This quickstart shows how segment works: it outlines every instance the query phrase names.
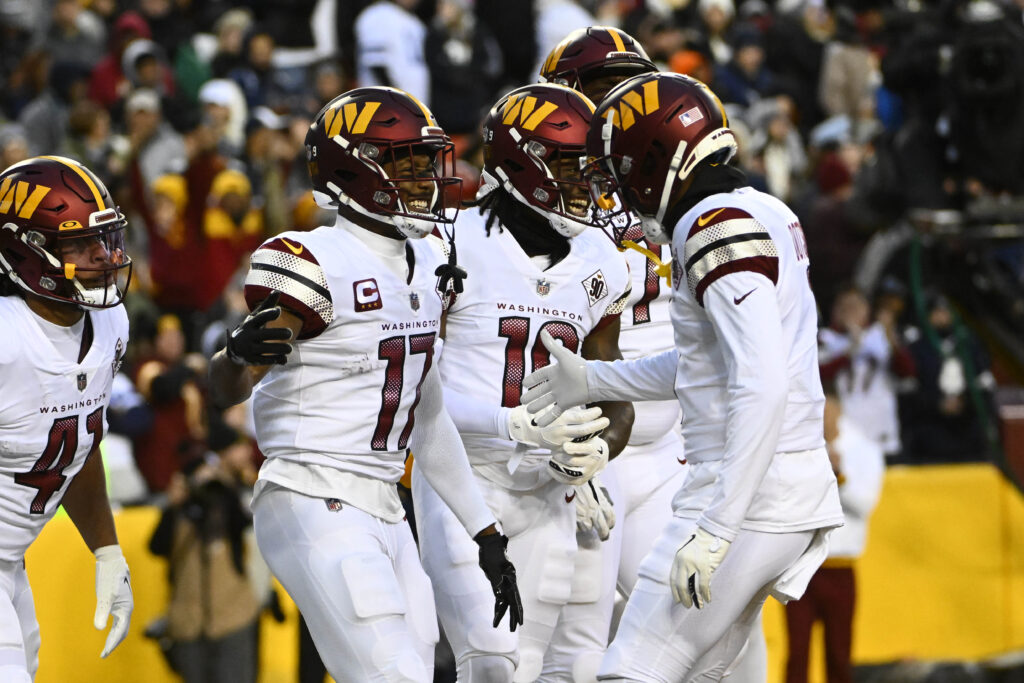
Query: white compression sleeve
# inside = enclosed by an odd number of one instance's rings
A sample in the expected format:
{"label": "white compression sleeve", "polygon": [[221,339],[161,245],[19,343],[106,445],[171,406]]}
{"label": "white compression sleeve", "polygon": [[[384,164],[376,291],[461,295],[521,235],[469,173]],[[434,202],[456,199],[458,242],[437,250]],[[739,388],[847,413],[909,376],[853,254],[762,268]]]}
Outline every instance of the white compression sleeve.
{"label": "white compression sleeve", "polygon": [[674,390],[678,358],[676,350],[672,349],[652,356],[647,356],[631,360],[601,361],[588,361],[586,366],[589,397],[595,401],[617,400],[628,401],[663,400],[676,398]]}
{"label": "white compression sleeve", "polygon": [[445,408],[443,390],[435,364],[429,371],[422,384],[420,403],[416,412],[416,422],[409,445],[428,482],[473,537],[496,521],[481,495],[474,479],[463,444],[455,425]]}
{"label": "white compression sleeve", "polygon": [[507,439],[511,438],[508,426],[510,409],[506,408],[462,394],[445,387],[443,391],[445,408],[460,433],[482,434]]}

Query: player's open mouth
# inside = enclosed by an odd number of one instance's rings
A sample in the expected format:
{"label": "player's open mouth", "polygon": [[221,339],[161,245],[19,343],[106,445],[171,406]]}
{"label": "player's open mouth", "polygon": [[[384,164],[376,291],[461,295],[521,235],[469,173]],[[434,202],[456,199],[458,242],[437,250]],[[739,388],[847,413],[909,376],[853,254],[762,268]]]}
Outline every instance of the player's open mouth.
{"label": "player's open mouth", "polygon": [[590,200],[581,198],[579,199],[571,199],[568,204],[568,209],[571,214],[578,217],[583,217],[587,216],[590,208]]}
{"label": "player's open mouth", "polygon": [[410,211],[417,213],[426,214],[430,212],[430,203],[424,199],[416,199],[410,198],[407,202],[407,206]]}

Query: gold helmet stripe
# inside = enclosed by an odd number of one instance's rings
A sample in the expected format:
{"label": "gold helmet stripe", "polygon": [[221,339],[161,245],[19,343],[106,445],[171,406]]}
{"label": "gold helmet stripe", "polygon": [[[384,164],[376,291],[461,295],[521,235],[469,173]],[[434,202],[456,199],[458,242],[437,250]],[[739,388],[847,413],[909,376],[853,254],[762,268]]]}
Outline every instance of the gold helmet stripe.
{"label": "gold helmet stripe", "polygon": [[610,27],[607,30],[607,31],[613,40],[617,52],[625,52],[627,51],[623,40],[617,29]]}
{"label": "gold helmet stripe", "polygon": [[723,127],[728,127],[728,118],[726,112],[722,103],[715,93],[705,84],[703,82],[697,81],[703,89],[715,103],[722,117],[723,123]]}
{"label": "gold helmet stripe", "polygon": [[438,127],[438,124],[430,111],[420,100],[410,93],[399,90],[415,102],[416,104],[421,110],[427,120],[429,126]]}
{"label": "gold helmet stripe", "polygon": [[541,74],[545,74],[554,71],[565,49],[569,43],[569,38],[566,38],[557,45],[549,54],[541,70]]}
{"label": "gold helmet stripe", "polygon": [[63,164],[71,169],[82,178],[92,193],[97,204],[97,210],[104,210],[107,208],[103,200],[102,194],[89,173],[84,170],[80,165],[68,159],[58,156],[43,156],[42,158],[53,160]]}

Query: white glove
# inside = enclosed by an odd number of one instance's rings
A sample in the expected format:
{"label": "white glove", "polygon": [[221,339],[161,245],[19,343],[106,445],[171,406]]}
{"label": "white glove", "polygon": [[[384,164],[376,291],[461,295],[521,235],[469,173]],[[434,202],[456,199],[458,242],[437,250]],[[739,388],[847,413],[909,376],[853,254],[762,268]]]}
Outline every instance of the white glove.
{"label": "white glove", "polygon": [[607,444],[599,435],[581,442],[567,441],[552,450],[551,458],[548,462],[549,467],[548,472],[556,480],[564,484],[575,486],[582,485],[603,469],[608,461],[609,449]]}
{"label": "white glove", "polygon": [[670,584],[674,599],[685,607],[695,606],[699,609],[711,601],[710,582],[713,573],[722,562],[730,546],[730,542],[709,533],[698,526],[696,530],[677,552],[670,572]]}
{"label": "white glove", "polygon": [[594,528],[601,542],[607,540],[615,523],[615,515],[612,501],[609,496],[606,488],[601,485],[596,475],[584,484],[576,487],[576,505],[577,531],[587,532]]}
{"label": "white glove", "polygon": [[109,615],[113,617],[113,622],[100,657],[105,658],[120,644],[127,634],[134,603],[129,574],[129,569],[119,545],[110,545],[99,548],[95,551],[96,563],[96,576],[95,580],[97,601],[93,627],[102,631],[107,625]]}
{"label": "white glove", "polygon": [[566,441],[581,437],[588,437],[600,432],[610,424],[608,418],[602,416],[601,407],[588,408],[578,407],[566,411],[546,427],[538,426],[536,416],[531,414],[525,405],[520,405],[510,409],[508,427],[511,438],[520,443],[533,447],[556,448]]}
{"label": "white glove", "polygon": [[[539,426],[544,427],[569,408],[585,404],[589,401],[589,392],[585,360],[567,349],[558,341],[554,340],[547,331],[542,330],[539,338],[552,356],[552,363],[524,377],[523,386],[528,389],[521,399],[521,403],[527,406],[530,413],[537,414],[535,418]],[[550,410],[542,412],[547,406],[552,406]]]}

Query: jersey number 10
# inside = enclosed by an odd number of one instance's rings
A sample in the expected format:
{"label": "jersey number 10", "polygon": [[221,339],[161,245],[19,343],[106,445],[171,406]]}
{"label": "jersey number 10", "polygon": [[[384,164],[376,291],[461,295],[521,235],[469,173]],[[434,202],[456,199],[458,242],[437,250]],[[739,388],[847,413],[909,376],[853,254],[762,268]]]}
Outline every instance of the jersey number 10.
{"label": "jersey number 10", "polygon": [[[500,318],[498,336],[507,338],[503,379],[502,406],[511,408],[519,405],[522,392],[522,385],[525,374],[525,353],[527,344],[530,339],[530,319],[525,317],[510,316]],[[569,323],[558,321],[549,321],[541,325],[534,336],[531,352],[532,370],[535,371],[549,364],[550,354],[539,338],[540,331],[546,330],[554,338],[561,341],[565,347],[575,353],[579,350],[579,336],[576,328]]]}

